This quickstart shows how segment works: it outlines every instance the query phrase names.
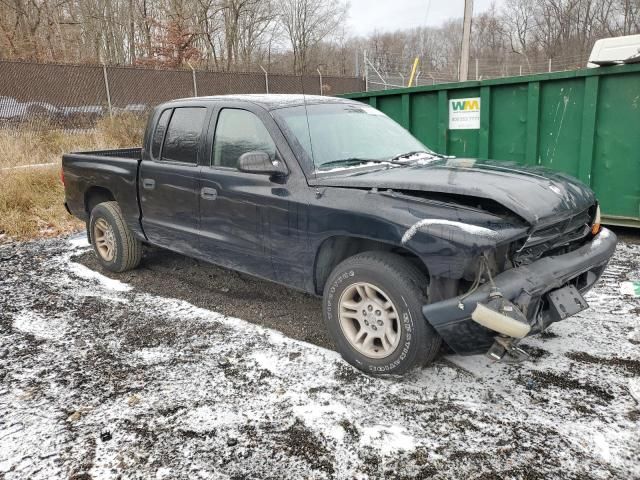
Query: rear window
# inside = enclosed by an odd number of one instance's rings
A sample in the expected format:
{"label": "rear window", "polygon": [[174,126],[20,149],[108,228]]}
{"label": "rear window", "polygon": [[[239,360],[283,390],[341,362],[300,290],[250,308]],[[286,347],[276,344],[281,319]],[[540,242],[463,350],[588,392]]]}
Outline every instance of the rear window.
{"label": "rear window", "polygon": [[183,107],[175,109],[170,121],[165,137],[164,144],[162,151],[162,160],[166,161],[197,164],[197,157],[201,134],[207,109],[203,107]]}
{"label": "rear window", "polygon": [[159,159],[162,143],[169,119],[171,113],[170,109],[162,111],[155,130],[153,135],[152,142],[151,152],[152,158]]}

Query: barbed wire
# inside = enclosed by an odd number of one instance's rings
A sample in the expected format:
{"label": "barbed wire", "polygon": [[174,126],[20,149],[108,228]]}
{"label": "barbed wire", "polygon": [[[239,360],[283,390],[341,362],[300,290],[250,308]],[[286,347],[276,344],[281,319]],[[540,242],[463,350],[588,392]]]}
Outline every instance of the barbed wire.
{"label": "barbed wire", "polygon": [[[471,58],[469,64],[469,80],[476,80],[533,74],[586,68],[588,60],[588,55],[580,54],[565,55],[544,59],[540,57],[530,58],[513,52],[509,52],[503,56]],[[365,68],[365,74],[370,90],[402,87],[407,85],[414,60],[417,56],[408,51],[406,53],[392,52],[377,52],[368,56],[367,61],[371,68]],[[426,55],[417,55],[419,64],[417,76],[414,80],[414,85],[426,85],[457,81],[459,65],[457,61],[440,62]]]}

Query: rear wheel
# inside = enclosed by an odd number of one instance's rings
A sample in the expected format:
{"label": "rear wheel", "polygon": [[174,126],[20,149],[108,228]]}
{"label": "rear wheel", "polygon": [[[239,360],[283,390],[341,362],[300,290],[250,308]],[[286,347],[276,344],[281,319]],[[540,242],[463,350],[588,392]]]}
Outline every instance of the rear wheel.
{"label": "rear wheel", "polygon": [[428,281],[425,275],[406,259],[388,252],[366,252],[349,258],[338,265],[331,274],[325,287],[323,302],[324,317],[327,327],[344,359],[359,369],[372,373],[386,373],[401,374],[415,366],[425,364],[433,360],[437,354],[441,339],[423,317],[421,308],[427,302],[426,289]]}
{"label": "rear wheel", "polygon": [[135,237],[124,221],[121,210],[116,202],[112,201],[98,204],[91,212],[89,223],[90,240],[99,263],[106,269],[115,272],[122,272],[136,268],[140,262],[142,254],[142,244]]}

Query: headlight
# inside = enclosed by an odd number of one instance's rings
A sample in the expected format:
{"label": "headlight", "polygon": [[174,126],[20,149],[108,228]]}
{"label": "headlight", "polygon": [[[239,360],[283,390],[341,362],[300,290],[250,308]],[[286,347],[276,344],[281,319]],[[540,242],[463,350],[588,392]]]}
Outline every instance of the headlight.
{"label": "headlight", "polygon": [[593,222],[592,224],[591,231],[593,235],[597,234],[600,231],[601,227],[601,218],[600,207],[598,204],[596,211],[595,217]]}

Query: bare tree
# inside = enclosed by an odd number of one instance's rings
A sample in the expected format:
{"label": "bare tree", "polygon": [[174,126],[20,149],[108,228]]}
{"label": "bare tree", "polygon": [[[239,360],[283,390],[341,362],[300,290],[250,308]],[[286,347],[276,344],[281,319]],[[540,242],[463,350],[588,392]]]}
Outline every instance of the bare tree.
{"label": "bare tree", "polygon": [[348,4],[342,4],[335,0],[282,0],[280,8],[280,19],[292,48],[293,58],[293,69],[295,73],[302,73],[308,70],[307,60],[311,49],[315,47],[335,30],[345,18],[348,8]]}
{"label": "bare tree", "polygon": [[[0,58],[69,62],[182,66],[187,62],[197,66],[227,71],[255,69],[264,64],[271,72],[314,72],[320,64],[324,73],[354,74],[355,58],[367,49],[370,60],[382,75],[396,75],[398,84],[408,75],[414,58],[419,55],[422,77],[445,81],[455,77],[460,55],[461,19],[451,19],[438,26],[372,33],[366,37],[353,38],[345,21],[349,5],[340,0],[0,0]],[[525,65],[528,72],[547,70],[549,58],[553,58],[554,68],[575,68],[583,65],[594,42],[601,38],[640,32],[640,0],[505,0],[502,6],[492,5],[488,10],[476,14],[472,30],[472,56],[478,59],[479,75],[494,76],[515,73],[519,65]]]}

